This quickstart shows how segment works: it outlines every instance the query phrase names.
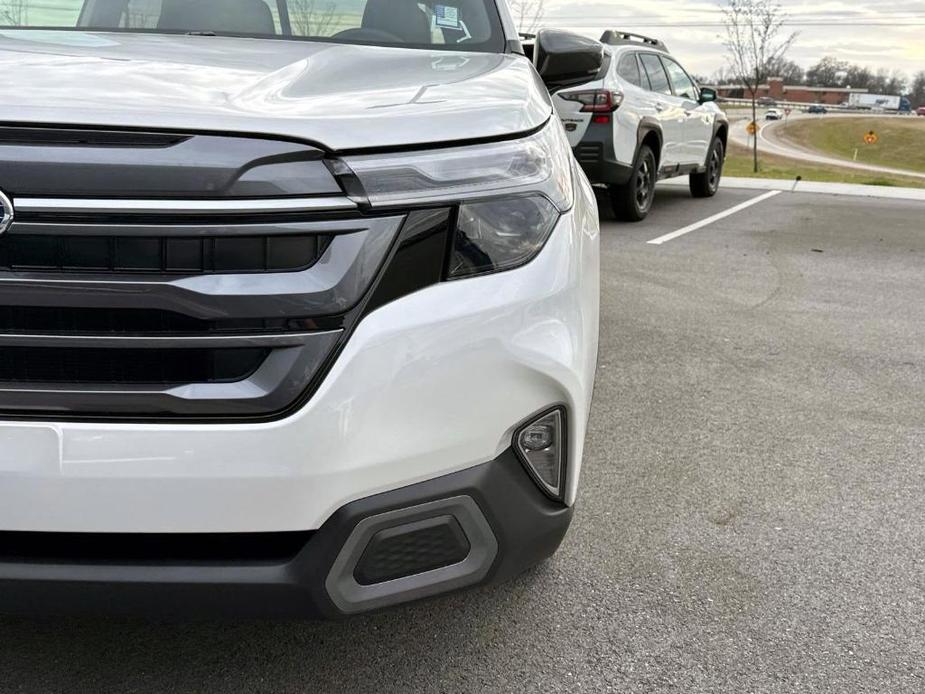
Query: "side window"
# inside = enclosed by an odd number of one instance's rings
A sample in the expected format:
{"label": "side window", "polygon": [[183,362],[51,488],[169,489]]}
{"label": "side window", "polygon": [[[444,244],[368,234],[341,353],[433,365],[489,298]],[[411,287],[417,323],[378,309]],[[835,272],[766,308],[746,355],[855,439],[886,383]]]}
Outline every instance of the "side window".
{"label": "side window", "polygon": [[672,92],[669,80],[661,61],[657,55],[649,53],[641,53],[640,57],[643,67],[648,77],[652,91],[671,96]]}
{"label": "side window", "polygon": [[622,57],[618,65],[617,72],[619,76],[631,84],[639,87],[643,87],[643,82],[638,63],[635,53],[628,53]]}
{"label": "side window", "polygon": [[668,72],[675,94],[680,97],[692,100],[697,100],[698,96],[696,87],[692,80],[678,63],[672,59],[666,58],[662,58],[663,62]]}

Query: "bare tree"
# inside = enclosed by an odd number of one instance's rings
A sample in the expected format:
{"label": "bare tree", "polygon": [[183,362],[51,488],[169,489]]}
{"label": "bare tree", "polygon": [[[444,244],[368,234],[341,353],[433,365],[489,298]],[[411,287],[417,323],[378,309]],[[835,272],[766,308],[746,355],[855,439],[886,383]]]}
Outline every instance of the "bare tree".
{"label": "bare tree", "polygon": [[29,4],[28,0],[6,0],[0,4],[0,25],[11,26],[25,26],[28,22],[29,8]]}
{"label": "bare tree", "polygon": [[805,78],[805,70],[797,63],[782,56],[779,60],[773,62],[768,65],[768,77],[781,77],[786,85],[798,85],[802,84]]}
{"label": "bare tree", "polygon": [[545,0],[510,0],[510,6],[513,17],[519,31],[526,33],[534,33],[540,25],[545,15]]}
{"label": "bare tree", "polygon": [[[727,34],[726,41],[730,67],[751,97],[753,122],[757,125],[757,92],[763,81],[767,80],[769,67],[780,64],[796,38],[795,32],[785,36],[783,30],[788,16],[777,0],[726,0],[727,6],[723,9]],[[754,139],[754,171],[758,173],[758,148],[756,135]]]}
{"label": "bare tree", "polygon": [[[866,73],[863,77],[859,75],[851,75],[852,67],[848,61],[840,60],[832,56],[826,56],[806,71],[806,83],[810,86],[843,87],[850,78],[852,86],[865,87],[869,83],[872,76],[869,69],[864,68]],[[863,80],[865,84],[856,84]]]}
{"label": "bare tree", "polygon": [[916,74],[910,87],[911,91],[909,97],[913,107],[925,107],[925,71],[921,71]]}
{"label": "bare tree", "polygon": [[335,18],[336,6],[334,2],[319,2],[315,0],[289,0],[288,4],[291,24],[294,32],[300,36],[322,37],[328,35]]}
{"label": "bare tree", "polygon": [[728,66],[721,66],[711,75],[709,80],[706,84],[718,86],[724,86],[736,84],[738,77]]}

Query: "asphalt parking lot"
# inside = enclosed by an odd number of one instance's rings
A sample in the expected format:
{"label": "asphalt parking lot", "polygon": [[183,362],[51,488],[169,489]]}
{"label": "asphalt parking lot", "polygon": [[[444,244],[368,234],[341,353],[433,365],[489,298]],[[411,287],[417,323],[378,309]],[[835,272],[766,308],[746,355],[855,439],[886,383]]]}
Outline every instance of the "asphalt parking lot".
{"label": "asphalt parking lot", "polygon": [[785,193],[658,246],[647,242],[759,196],[759,192],[726,190],[710,201],[693,201],[684,189],[664,188],[648,221],[637,226],[606,222],[602,238],[603,293],[600,365],[579,508],[569,536],[556,558],[518,580],[342,623],[153,623],[133,620],[0,618],[0,691],[7,692],[910,692],[925,690],[925,210],[920,203]]}

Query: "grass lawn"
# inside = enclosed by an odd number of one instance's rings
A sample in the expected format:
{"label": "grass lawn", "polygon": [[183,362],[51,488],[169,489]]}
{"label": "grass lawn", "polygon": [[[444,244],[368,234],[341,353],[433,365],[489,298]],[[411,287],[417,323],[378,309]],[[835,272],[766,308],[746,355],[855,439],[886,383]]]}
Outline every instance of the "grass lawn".
{"label": "grass lawn", "polygon": [[[909,117],[905,118],[866,116],[857,117],[808,119],[794,120],[784,125],[777,131],[784,138],[799,146],[844,159],[853,159],[855,150],[858,149],[858,161],[876,165],[925,172],[925,118]],[[872,130],[880,137],[877,144],[869,145],[864,142],[864,135]]]}
{"label": "grass lawn", "polygon": [[807,181],[852,183],[857,184],[925,188],[925,181],[918,179],[827,166],[778,156],[759,153],[760,171],[757,175],[753,173],[751,150],[738,145],[732,144],[727,154],[724,175],[733,176],[795,180],[798,175]]}

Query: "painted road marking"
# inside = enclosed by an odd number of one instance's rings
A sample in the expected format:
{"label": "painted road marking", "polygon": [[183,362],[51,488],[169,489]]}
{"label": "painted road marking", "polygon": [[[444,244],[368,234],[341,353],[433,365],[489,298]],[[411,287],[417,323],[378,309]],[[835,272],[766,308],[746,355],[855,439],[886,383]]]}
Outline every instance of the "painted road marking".
{"label": "painted road marking", "polygon": [[744,210],[752,206],[779,195],[783,191],[775,190],[763,194],[718,214],[712,216],[701,221],[647,242],[650,244],[655,245],[660,245],[707,226]]}

